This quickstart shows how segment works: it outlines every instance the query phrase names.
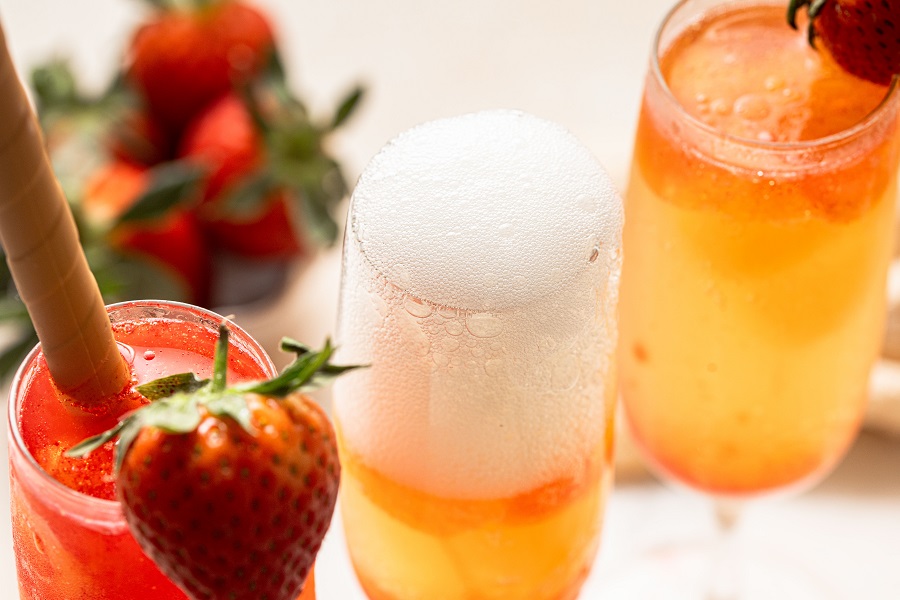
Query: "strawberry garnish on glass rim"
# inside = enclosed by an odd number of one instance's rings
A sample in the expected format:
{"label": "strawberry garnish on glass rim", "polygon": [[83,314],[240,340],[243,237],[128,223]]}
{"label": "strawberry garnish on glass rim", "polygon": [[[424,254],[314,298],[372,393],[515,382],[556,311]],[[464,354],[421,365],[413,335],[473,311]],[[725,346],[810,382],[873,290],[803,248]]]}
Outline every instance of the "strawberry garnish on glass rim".
{"label": "strawberry garnish on glass rim", "polygon": [[820,41],[839,65],[853,75],[886,86],[896,74],[900,74],[900,0],[790,0],[787,15],[788,24],[797,29],[797,12],[806,7],[809,20],[807,32],[810,44],[815,46],[816,39]]}
{"label": "strawberry garnish on glass rim", "polygon": [[117,492],[129,528],[144,552],[193,600],[268,598],[272,600],[294,600],[302,589],[333,515],[340,473],[334,430],[323,410],[302,392],[312,389],[355,367],[331,365],[332,346],[328,341],[318,353],[289,338],[282,339],[282,350],[295,353],[297,358],[272,380],[228,385],[226,379],[228,328],[224,322],[219,328],[212,378],[202,380],[192,373],[175,374],[135,388],[152,402],[126,415],[116,426],[71,448],[67,454],[80,457],[117,438],[115,457]]}

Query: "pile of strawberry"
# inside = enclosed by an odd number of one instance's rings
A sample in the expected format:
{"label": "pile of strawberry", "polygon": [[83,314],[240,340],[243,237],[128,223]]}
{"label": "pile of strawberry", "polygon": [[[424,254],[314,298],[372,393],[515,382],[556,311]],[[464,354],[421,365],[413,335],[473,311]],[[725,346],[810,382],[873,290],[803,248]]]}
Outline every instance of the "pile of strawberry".
{"label": "pile of strawberry", "polygon": [[[333,114],[320,123],[313,121],[303,103],[290,92],[281,64],[272,25],[266,14],[241,0],[145,0],[154,8],[129,39],[118,74],[101,98],[81,97],[72,77],[60,64],[36,70],[33,85],[56,169],[71,180],[66,190],[88,231],[88,239],[106,243],[113,255],[102,258],[109,263],[128,258],[129,266],[115,273],[123,287],[119,295],[159,297],[160,278],[167,297],[210,307],[224,303],[216,296],[223,263],[239,263],[258,270],[263,263],[303,260],[319,245],[334,243],[338,229],[333,214],[348,188],[340,166],[325,150],[325,139],[351,115],[362,93],[355,88]],[[71,165],[73,135],[91,146],[92,164]]]}
{"label": "pile of strawberry", "polygon": [[[126,43],[118,70],[107,90],[97,96],[84,95],[64,61],[36,68],[30,81],[54,169],[73,208],[88,259],[107,302],[149,297],[187,302],[208,307],[239,304],[277,293],[295,263],[309,259],[316,248],[334,243],[339,230],[334,215],[348,188],[341,166],[325,148],[329,135],[345,123],[359,103],[363,90],[354,87],[331,114],[316,120],[288,87],[270,17],[242,0],[143,0],[151,9]],[[21,334],[0,353],[0,375],[10,372],[37,340],[27,314],[18,298],[4,261],[0,261],[0,322]]]}

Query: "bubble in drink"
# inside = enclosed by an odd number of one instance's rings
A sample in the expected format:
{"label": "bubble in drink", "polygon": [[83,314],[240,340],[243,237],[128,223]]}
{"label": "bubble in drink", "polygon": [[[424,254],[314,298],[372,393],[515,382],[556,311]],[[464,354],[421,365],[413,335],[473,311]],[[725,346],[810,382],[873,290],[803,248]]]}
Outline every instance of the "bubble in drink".
{"label": "bubble in drink", "polygon": [[363,173],[353,194],[345,248],[339,339],[341,359],[372,365],[341,380],[335,390],[335,409],[346,451],[393,481],[437,496],[474,499],[510,497],[575,475],[602,444],[611,412],[612,369],[623,213],[620,197],[605,170],[574,136],[559,125],[517,111],[489,111],[429,122],[399,135],[375,156]]}

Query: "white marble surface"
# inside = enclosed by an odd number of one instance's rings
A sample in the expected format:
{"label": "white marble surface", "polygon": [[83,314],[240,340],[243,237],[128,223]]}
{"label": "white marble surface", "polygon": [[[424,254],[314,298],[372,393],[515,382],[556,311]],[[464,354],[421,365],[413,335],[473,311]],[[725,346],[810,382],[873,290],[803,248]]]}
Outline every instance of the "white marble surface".
{"label": "white marble surface", "polygon": [[[416,0],[258,0],[274,15],[295,88],[307,98],[315,112],[326,112],[353,83],[364,82],[370,90],[362,110],[333,146],[353,178],[384,142],[397,133],[423,120],[486,108],[515,107],[564,124],[589,146],[621,185],[627,167],[645,65],[654,29],[671,0],[612,1],[458,0],[449,4]],[[742,532],[751,544],[760,544],[805,566],[841,599],[889,600],[900,597],[900,442],[866,435],[833,476],[809,494],[758,507],[747,514]],[[101,88],[114,65],[129,29],[140,18],[140,0],[0,0],[0,13],[14,58],[22,71],[57,54],[69,55],[89,89]],[[611,581],[645,549],[663,541],[692,538],[711,531],[712,523],[704,503],[646,480],[635,483],[620,482],[610,501],[601,555],[581,597],[603,599]],[[270,346],[284,333],[316,344],[332,330],[339,258],[335,251],[323,255],[268,311],[246,314],[242,323]],[[318,570],[319,597],[325,600],[363,599],[351,572],[336,521],[320,556]],[[0,519],[0,600],[15,598],[14,573],[8,519]],[[0,460],[0,507],[8,504],[4,435]]]}

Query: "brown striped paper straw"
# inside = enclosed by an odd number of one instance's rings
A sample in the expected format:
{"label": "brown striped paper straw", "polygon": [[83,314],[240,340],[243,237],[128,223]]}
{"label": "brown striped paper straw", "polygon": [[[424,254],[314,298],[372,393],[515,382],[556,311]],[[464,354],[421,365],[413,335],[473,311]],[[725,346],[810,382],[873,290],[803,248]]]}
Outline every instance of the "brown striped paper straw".
{"label": "brown striped paper straw", "polygon": [[12,63],[2,26],[0,24],[0,237],[14,281],[31,317],[52,377],[57,387],[81,406],[93,412],[122,390],[130,380],[130,374],[113,338],[110,322],[96,281],[89,269],[70,208],[54,175],[43,142],[39,125]]}

